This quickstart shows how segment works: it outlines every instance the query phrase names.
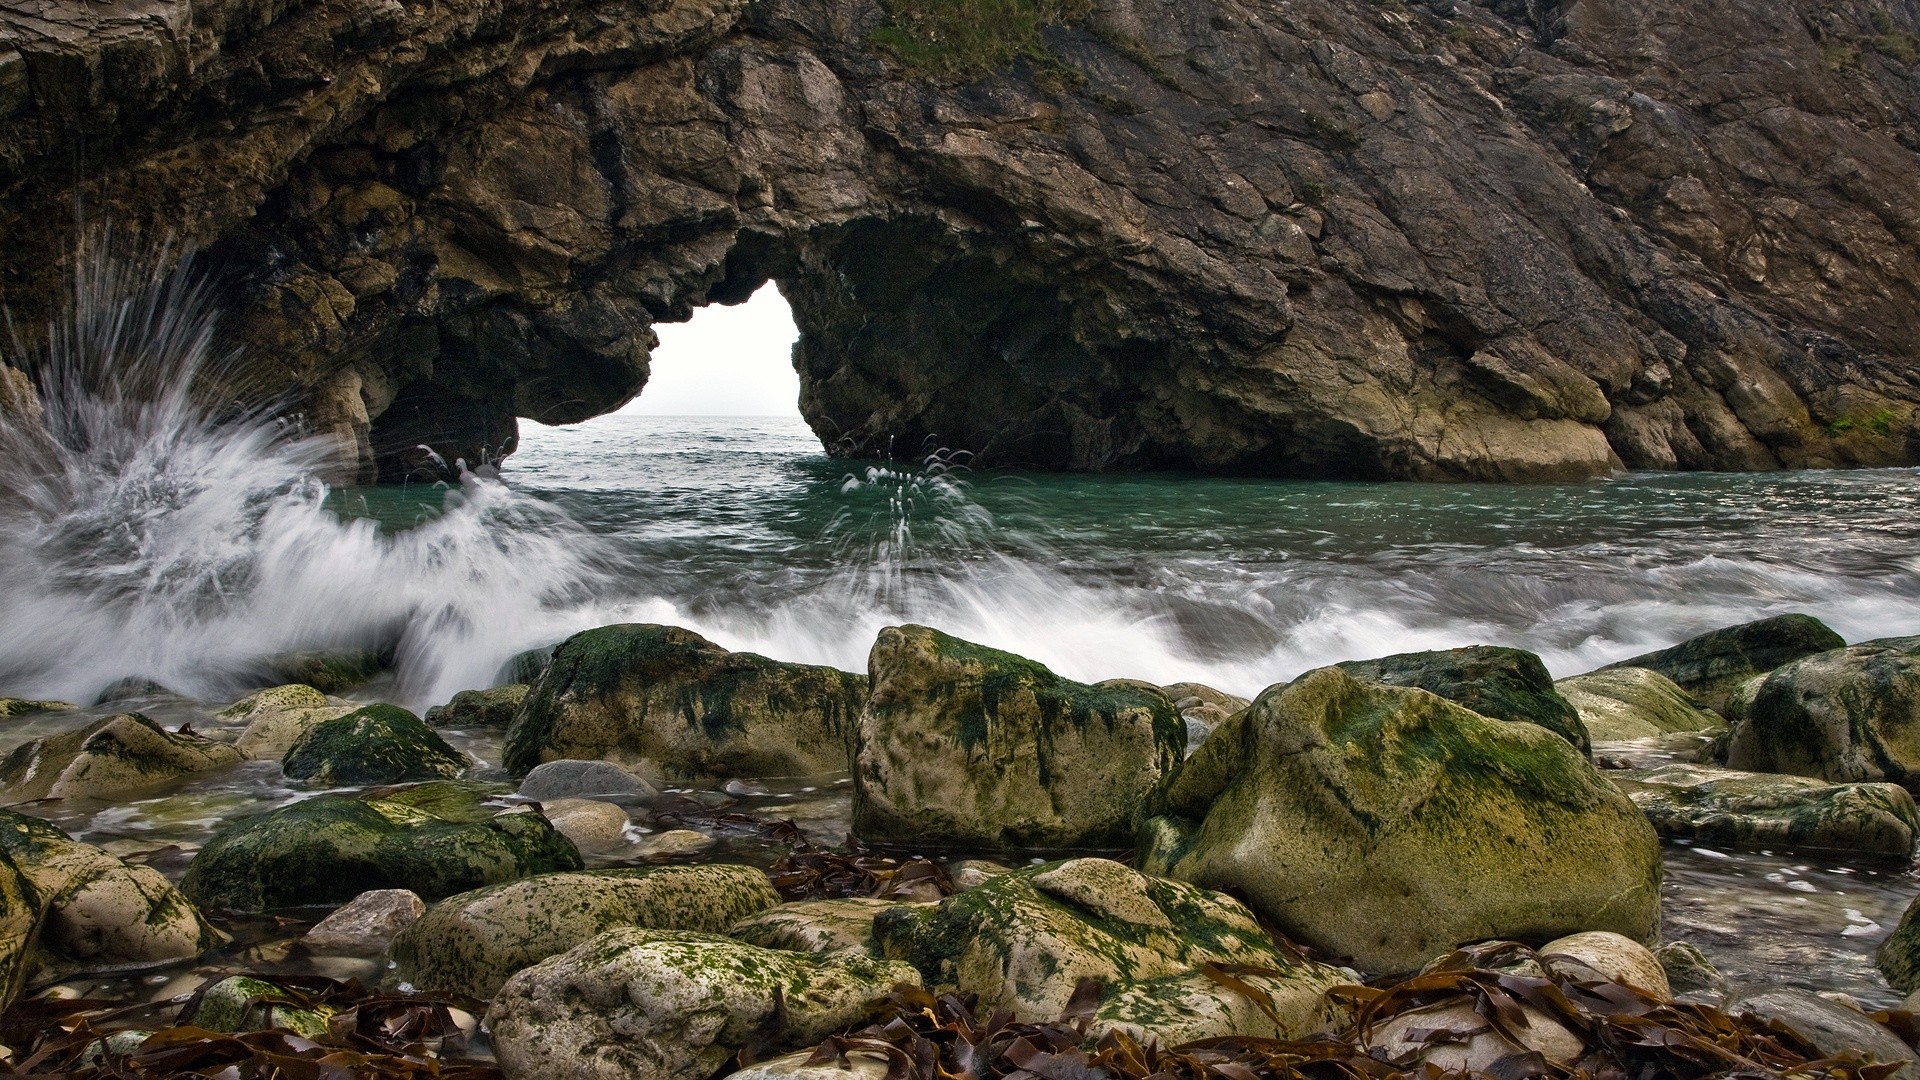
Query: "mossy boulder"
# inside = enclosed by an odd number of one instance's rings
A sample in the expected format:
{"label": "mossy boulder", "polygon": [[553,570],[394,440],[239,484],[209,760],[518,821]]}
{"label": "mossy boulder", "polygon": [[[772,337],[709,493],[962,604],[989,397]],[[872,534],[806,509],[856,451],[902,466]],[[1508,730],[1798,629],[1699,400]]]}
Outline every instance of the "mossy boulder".
{"label": "mossy boulder", "polygon": [[249,976],[235,975],[221,980],[205,988],[190,1018],[192,1025],[214,1032],[239,1033],[278,1028],[289,1030],[307,1039],[319,1039],[327,1035],[334,1008],[323,1004],[304,1005],[290,992],[267,981]]}
{"label": "mossy boulder", "polygon": [[229,767],[243,759],[239,749],[186,731],[169,732],[139,713],[126,713],[102,719],[72,731],[40,738],[20,745],[0,761],[0,804],[16,804],[44,798],[111,798],[166,785],[188,775]]}
{"label": "mossy boulder", "polygon": [[1807,656],[1846,647],[1844,639],[1817,619],[1803,614],[1788,614],[1710,631],[1668,648],[1637,656],[1602,669],[1641,668],[1655,671],[1676,683],[1701,707],[1725,714],[1729,696],[1745,681]]}
{"label": "mossy boulder", "polygon": [[742,919],[726,930],[728,936],[766,948],[818,953],[852,950],[879,955],[873,936],[873,923],[881,913],[904,905],[898,900],[859,897],[841,898],[785,903]]}
{"label": "mossy boulder", "polygon": [[240,700],[218,714],[218,719],[228,724],[245,724],[244,728],[234,745],[250,760],[281,760],[306,731],[320,723],[346,715],[356,710],[357,706],[328,696],[311,686],[295,683],[264,689]]}
{"label": "mossy boulder", "polygon": [[1828,850],[1906,858],[1913,852],[1920,821],[1913,797],[1904,788],[1888,783],[1833,784],[1805,777],[1754,773],[1684,763],[1607,774],[1634,800],[1662,837],[1693,840],[1710,846],[1752,849]]}
{"label": "mossy boulder", "polygon": [[[1170,1045],[1195,1039],[1228,1035],[1297,1038],[1322,1028],[1333,1018],[1324,991],[1352,980],[1350,973],[1280,952],[1246,906],[1227,896],[1185,883],[1149,877],[1108,859],[1080,858],[1011,872],[933,905],[902,906],[878,913],[873,938],[884,955],[912,962],[929,987],[977,995],[983,1014],[1007,1007],[1023,1018],[1043,1020],[1059,1016],[1081,979],[1098,979],[1106,991],[1094,1019],[1095,1033],[1116,1028]],[[1248,967],[1271,973],[1251,981],[1265,1000],[1259,1003],[1208,978],[1207,964]]]}
{"label": "mossy boulder", "polygon": [[1877,965],[1892,987],[1904,994],[1920,993],[1920,897],[1916,897],[1906,909],[1898,925],[1880,946],[1876,956]]}
{"label": "mossy boulder", "polygon": [[380,653],[361,649],[325,649],[288,652],[267,657],[256,668],[255,675],[264,685],[305,684],[327,694],[343,692],[366,683],[384,670],[385,664]]}
{"label": "mossy boulder", "polygon": [[388,980],[422,990],[490,998],[512,974],[567,950],[607,930],[620,926],[719,933],[743,918],[780,903],[764,872],[738,864],[620,869],[544,875],[464,893],[442,900],[396,937],[389,954],[393,964]]}
{"label": "mossy boulder", "polygon": [[75,841],[51,822],[0,809],[0,850],[31,882],[46,916],[32,961],[36,978],[61,977],[73,972],[196,958],[222,939],[187,898],[154,868],[128,865],[99,848]]}
{"label": "mossy boulder", "polygon": [[1887,781],[1920,791],[1920,637],[1883,639],[1807,657],[1776,669],[1757,687],[1727,743],[1727,763],[1731,768],[1816,777],[1832,781]]}
{"label": "mossy boulder", "polygon": [[73,711],[77,706],[63,702],[6,698],[0,696],[0,718],[8,718],[40,712],[53,711]]}
{"label": "mossy boulder", "polygon": [[283,771],[290,778],[328,786],[386,784],[455,777],[471,765],[471,761],[410,712],[396,706],[382,704],[363,707],[348,714],[313,725],[298,738],[282,760]]}
{"label": "mossy boulder", "polygon": [[1462,942],[1501,938],[1541,941],[1583,930],[1610,930],[1644,942],[1658,934],[1661,869],[1658,838],[1637,807],[1563,738],[1536,726],[1494,720],[1423,691],[1357,680],[1338,668],[1326,668],[1270,690],[1198,749],[1161,799],[1167,814],[1142,828],[1140,867],[1240,895],[1289,935],[1332,956],[1348,956],[1368,972],[1405,972]]}
{"label": "mossy boulder", "polygon": [[345,902],[370,889],[406,888],[430,901],[522,877],[583,868],[578,851],[540,814],[524,807],[502,810],[484,805],[480,788],[441,781],[393,792],[357,796],[323,795],[229,825],[192,859],[180,888],[203,907],[247,911]]}
{"label": "mossy boulder", "polygon": [[1591,751],[1591,738],[1575,707],[1559,694],[1541,658],[1524,650],[1494,646],[1474,646],[1459,649],[1408,653],[1336,665],[1356,678],[1422,689],[1493,719],[1533,723],[1564,737],[1584,754]]}
{"label": "mossy boulder", "polygon": [[620,927],[514,975],[497,995],[486,1019],[498,1061],[508,1076],[613,1080],[636,1076],[655,1080],[707,1080],[750,1044],[759,1052],[801,1048],[863,1021],[874,1002],[897,984],[918,982],[912,966],[845,952],[822,956],[758,948],[720,935]]}
{"label": "mossy boulder", "polygon": [[848,766],[853,728],[866,694],[866,678],[832,668],[779,662],[750,653],[732,653],[681,627],[626,623],[586,631],[563,642],[525,700],[508,733],[503,764],[518,776],[542,763],[562,759],[608,759],[655,775],[679,779],[808,775],[845,771]]}
{"label": "mossy boulder", "polygon": [[525,684],[512,684],[489,689],[461,691],[446,704],[429,709],[424,718],[428,725],[437,728],[506,728],[510,725],[529,693],[529,686]]}
{"label": "mossy boulder", "polygon": [[1180,761],[1186,745],[1186,727],[1172,704],[1159,690],[1124,683],[1081,684],[1059,677],[1039,663],[911,624],[882,630],[869,656],[872,690],[860,719],[855,753],[853,830],[864,841],[895,846],[1039,850],[1113,849],[1126,846],[1144,799]]}
{"label": "mossy boulder", "polygon": [[1669,679],[1647,668],[1611,668],[1561,680],[1553,684],[1561,696],[1574,706],[1591,738],[1598,742],[1615,742],[1724,728],[1726,723],[1720,716],[1695,706],[1687,693]]}

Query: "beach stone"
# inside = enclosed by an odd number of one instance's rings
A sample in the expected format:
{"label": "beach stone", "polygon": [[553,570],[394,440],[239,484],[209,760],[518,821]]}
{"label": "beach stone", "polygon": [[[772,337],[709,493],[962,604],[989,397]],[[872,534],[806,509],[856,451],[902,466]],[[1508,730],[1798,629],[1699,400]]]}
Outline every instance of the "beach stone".
{"label": "beach stone", "polygon": [[317,953],[356,956],[371,956],[384,953],[395,936],[419,918],[426,909],[425,901],[410,889],[373,889],[360,894],[330,914],[310,929],[301,940],[308,949]]}
{"label": "beach stone", "polygon": [[442,899],[396,938],[389,955],[394,965],[389,980],[423,990],[490,998],[513,973],[570,949],[604,931],[621,926],[720,933],[744,918],[779,904],[779,897],[761,870],[739,864],[618,869],[542,875]]}
{"label": "beach stone", "polygon": [[246,725],[234,745],[250,760],[281,760],[305,732],[320,723],[346,715],[356,710],[357,705],[331,698],[315,688],[302,684],[287,684],[263,690],[240,700],[218,714],[220,720]]}
{"label": "beach stone", "polygon": [[1291,937],[1330,955],[1351,957],[1363,971],[1408,972],[1460,942],[1496,939],[1544,939],[1584,930],[1610,930],[1644,942],[1657,938],[1661,873],[1658,838],[1637,807],[1563,738],[1536,726],[1493,720],[1421,690],[1359,681],[1337,666],[1311,672],[1289,685],[1272,687],[1191,757],[1160,799],[1167,813],[1142,829],[1139,867],[1240,895]]}
{"label": "beach stone", "polygon": [[[1364,1046],[1376,1057],[1392,1060],[1409,1059],[1434,1071],[1433,1075],[1485,1075],[1494,1070],[1495,1064],[1512,1055],[1537,1052],[1550,1064],[1567,1067],[1585,1054],[1586,1040],[1531,1004],[1520,1003],[1523,1025],[1509,1025],[1516,1038],[1510,1039],[1480,1016],[1471,1000],[1451,1000],[1402,1012],[1379,1021],[1365,1033]],[[1434,1031],[1456,1032],[1456,1037],[1437,1040],[1427,1034]]]}
{"label": "beach stone", "polygon": [[1033,660],[966,642],[923,626],[883,628],[869,656],[872,690],[859,722],[854,773],[853,832],[864,841],[906,847],[1042,850],[1118,848],[1129,842],[1145,798],[1184,756],[1186,730],[1171,702],[1156,689],[1108,683],[1091,686],[1065,680]]}
{"label": "beach stone", "polygon": [[1698,947],[1683,941],[1671,941],[1662,944],[1654,951],[1667,977],[1670,988],[1676,995],[1699,998],[1703,996],[1717,998],[1726,992],[1727,984],[1723,975]]}
{"label": "beach stone", "polygon": [[[1082,978],[1098,978],[1107,990],[1094,1018],[1094,1034],[1115,1028],[1170,1044],[1228,1034],[1290,1038],[1317,1031],[1332,1019],[1324,991],[1352,980],[1348,972],[1281,953],[1247,908],[1228,896],[1180,882],[1149,877],[1110,859],[1081,858],[1014,871],[929,906],[897,907],[878,913],[872,933],[882,954],[911,961],[930,987],[976,995],[983,1015],[1004,1007],[1035,1021],[1058,1017]],[[1200,969],[1207,964],[1240,965],[1275,972],[1259,983],[1277,1022],[1255,1003],[1208,980]]]}
{"label": "beach stone", "polygon": [[213,1032],[240,1033],[280,1027],[308,1039],[319,1039],[328,1035],[329,1021],[336,1011],[330,1006],[301,1007],[287,991],[267,981],[249,976],[235,975],[213,984],[205,990],[190,1020],[194,1025]]}
{"label": "beach stone", "polygon": [[180,884],[183,891],[204,907],[248,911],[345,902],[371,889],[410,888],[428,901],[521,877],[583,868],[577,849],[540,814],[522,809],[500,811],[482,804],[482,791],[471,785],[444,782],[361,796],[321,795],[223,828],[194,858]]}
{"label": "beach stone", "polygon": [[45,916],[33,964],[36,978],[58,978],[75,971],[193,959],[224,939],[201,915],[195,905],[154,868],[128,865],[99,848],[76,841],[51,823],[12,811],[0,810],[0,848],[31,883]]}
{"label": "beach stone", "polygon": [[659,795],[659,789],[646,780],[611,762],[597,761],[559,760],[541,764],[530,771],[521,783],[518,793],[522,797],[539,801],[594,797],[614,797],[639,801],[651,800]]}
{"label": "beach stone", "polygon": [[1668,648],[1637,656],[1602,669],[1640,668],[1655,671],[1679,685],[1700,707],[1724,714],[1730,694],[1753,677],[1805,657],[1846,647],[1844,639],[1813,617],[1802,614],[1787,614],[1707,632]]}
{"label": "beach stone", "polygon": [[1687,693],[1665,676],[1646,668],[1609,668],[1556,681],[1555,689],[1575,708],[1592,739],[1598,742],[1635,740],[1685,732],[1709,731],[1727,726],[1722,717],[1694,706]]}
{"label": "beach stone", "polygon": [[1580,977],[1582,967],[1610,981],[1631,987],[1658,1001],[1671,1001],[1673,992],[1662,964],[1653,951],[1640,943],[1615,933],[1596,931],[1579,933],[1558,938],[1540,947],[1537,952],[1546,968],[1569,977]]}
{"label": "beach stone", "polygon": [[847,1051],[843,1058],[818,1065],[809,1065],[815,1050],[807,1049],[755,1064],[730,1074],[727,1080],[885,1080],[889,1075],[890,1059],[884,1054],[854,1050]]}
{"label": "beach stone", "polygon": [[18,699],[0,697],[0,718],[8,718],[40,712],[51,711],[72,711],[77,707],[65,702]]}
{"label": "beach stone", "polygon": [[505,728],[509,726],[529,693],[529,686],[525,684],[512,684],[489,689],[461,691],[446,704],[429,709],[423,718],[429,726],[437,728]]}
{"label": "beach stone", "polygon": [[1856,852],[1905,858],[1912,854],[1920,827],[1920,813],[1907,789],[1888,783],[1834,784],[1806,777],[1745,772],[1704,765],[1676,763],[1649,769],[1608,772],[1609,778],[1632,798],[1663,837],[1696,841],[1707,845],[1752,850],[1778,848]]}
{"label": "beach stone", "polygon": [[1774,988],[1737,996],[1727,1002],[1724,1010],[1733,1015],[1745,1014],[1779,1022],[1793,1029],[1826,1056],[1854,1051],[1873,1063],[1905,1065],[1893,1075],[1896,1080],[1920,1080],[1920,1066],[1916,1066],[1916,1053],[1890,1030],[1856,1010],[1800,988]]}
{"label": "beach stone", "polygon": [[289,778],[327,786],[389,784],[455,777],[471,765],[471,761],[410,712],[396,706],[377,703],[314,725],[301,735],[283,758],[282,769]]}
{"label": "beach stone", "polygon": [[814,953],[825,953],[850,949],[875,954],[872,923],[880,913],[903,905],[899,900],[859,897],[842,898],[785,903],[746,917],[725,930],[728,936],[765,948]]}
{"label": "beach stone", "polygon": [[1544,664],[1535,654],[1519,649],[1494,646],[1475,646],[1451,650],[1405,653],[1369,660],[1336,664],[1354,678],[1422,689],[1496,720],[1530,722],[1562,736],[1585,754],[1591,751],[1591,739],[1576,709],[1558,693]]}
{"label": "beach stone", "polygon": [[108,799],[165,785],[188,775],[229,767],[243,759],[237,748],[187,732],[168,732],[142,714],[129,713],[106,717],[77,730],[30,740],[0,759],[0,804],[16,804],[44,798],[77,799]]}
{"label": "beach stone", "polygon": [[686,629],[650,624],[623,624],[588,630],[565,641],[527,697],[508,732],[503,764],[515,775],[525,774],[541,763],[565,758],[610,760],[677,779],[814,775],[846,771],[853,727],[866,693],[866,678],[831,668],[780,662],[750,653],[732,653]]}
{"label": "beach stone", "polygon": [[508,1075],[563,1080],[707,1080],[744,1047],[773,1037],[773,1050],[805,1048],[866,1018],[871,1003],[900,983],[918,983],[912,966],[846,952],[818,955],[763,949],[716,935],[622,927],[594,937],[509,979],[485,1018],[497,1058]]}
{"label": "beach stone", "polygon": [[1727,765],[1739,769],[1817,777],[1833,781],[1890,781],[1913,791],[1920,788],[1920,636],[1877,640],[1808,657],[1777,668],[1760,685],[1727,742]]}
{"label": "beach stone", "polygon": [[542,803],[542,811],[554,827],[581,849],[603,851],[627,842],[626,830],[631,820],[628,812],[618,805],[604,801],[583,799],[563,799]]}

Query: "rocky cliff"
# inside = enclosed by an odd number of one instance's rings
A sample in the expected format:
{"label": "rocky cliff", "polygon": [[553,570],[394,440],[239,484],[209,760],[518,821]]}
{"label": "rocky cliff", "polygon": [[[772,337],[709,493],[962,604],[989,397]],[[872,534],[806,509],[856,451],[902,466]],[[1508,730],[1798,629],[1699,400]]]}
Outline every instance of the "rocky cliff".
{"label": "rocky cliff", "polygon": [[246,394],[280,395],[311,429],[338,437],[341,478],[397,477],[423,467],[421,443],[473,459],[511,451],[517,418],[576,422],[627,402],[646,382],[652,326],[776,281],[796,309],[803,412],[829,449],[850,455],[965,447],[993,464],[1431,479],[1539,480],[1590,476],[1615,468],[1747,469],[1911,463],[1920,455],[1920,2],[1905,0],[677,0],[0,0],[0,287],[22,328],[56,304],[80,217],[150,244],[167,235],[203,244],[228,296],[230,328],[251,347]]}

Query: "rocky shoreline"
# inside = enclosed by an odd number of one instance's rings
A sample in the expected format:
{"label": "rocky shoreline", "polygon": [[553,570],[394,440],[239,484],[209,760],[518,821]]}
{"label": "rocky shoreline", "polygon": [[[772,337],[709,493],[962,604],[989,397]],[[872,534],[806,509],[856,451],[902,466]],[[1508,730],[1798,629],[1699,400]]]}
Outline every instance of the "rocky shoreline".
{"label": "rocky shoreline", "polygon": [[[183,1047],[305,1040],[288,1053],[366,1052],[365,1075],[428,1066],[530,1077],[786,1078],[933,1074],[911,1046],[968,1047],[983,1075],[1036,1075],[1036,1053],[1095,1076],[1205,1075],[1201,1053],[1275,1076],[1276,1060],[1366,1060],[1373,1076],[1431,1067],[1512,1075],[1647,1066],[1625,1034],[1658,1029],[1668,1050],[1717,1029],[1728,1067],[1864,1069],[1859,1054],[1913,1073],[1912,1016],[1717,971],[1694,946],[1661,937],[1662,841],[1830,852],[1904,869],[1913,863],[1920,748],[1909,732],[1920,695],[1920,638],[1848,644],[1814,619],[1788,615],[1722,630],[1557,684],[1531,652],[1483,646],[1333,665],[1242,700],[1194,684],[1074,683],[1026,659],[911,624],[882,631],[863,675],[730,652],[675,626],[617,625],[587,631],[509,666],[528,682],[466,692],[422,718],[393,705],[348,701],[299,682],[264,689],[216,713],[205,732],[118,713],[24,742],[1,761],[0,963],[15,1070],[134,1076]],[[308,792],[217,829],[174,876],[73,838],[40,815],[144,797],[199,777],[272,764]],[[851,836],[833,851],[792,822],[703,804],[693,781],[744,789],[784,772],[851,792]],[[1880,947],[1880,968],[1897,992],[1920,991],[1920,903]],[[785,853],[771,861],[703,855],[729,830],[765,837]],[[491,727],[505,768],[475,759],[447,737]],[[0,714],[58,721],[61,703],[5,700]],[[366,1035],[367,1015],[408,1016],[406,1038]],[[372,667],[312,657],[313,681],[344,690],[328,673]],[[1652,746],[1672,751],[1663,765],[1626,760]],[[119,978],[120,998],[88,1000]]]}

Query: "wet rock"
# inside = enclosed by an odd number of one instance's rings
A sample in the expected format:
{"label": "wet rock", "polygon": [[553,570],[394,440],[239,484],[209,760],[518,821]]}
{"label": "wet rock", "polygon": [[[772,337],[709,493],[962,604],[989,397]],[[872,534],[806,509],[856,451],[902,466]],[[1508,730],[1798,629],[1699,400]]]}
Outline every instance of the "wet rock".
{"label": "wet rock", "polygon": [[[1585,1054],[1586,1040],[1545,1013],[1523,1002],[1520,1007],[1522,1023],[1506,1025],[1513,1038],[1486,1022],[1470,1001],[1452,1001],[1401,1012],[1380,1022],[1368,1030],[1364,1044],[1374,1056],[1392,1060],[1412,1059],[1444,1074],[1485,1075],[1508,1056],[1536,1052],[1550,1064],[1567,1067]],[[1429,1032],[1453,1032],[1451,1037],[1433,1038]]]}
{"label": "wet rock", "polygon": [[1727,764],[1733,768],[1817,777],[1835,781],[1887,781],[1920,791],[1920,637],[1880,639],[1804,658],[1774,670],[1757,689],[1727,743]]}
{"label": "wet rock", "polygon": [[143,715],[131,713],[108,717],[76,730],[26,742],[0,760],[0,803],[15,804],[43,798],[110,798],[166,785],[185,776],[231,766],[243,759],[238,749],[188,732],[168,732]]}
{"label": "wet rock", "polygon": [[1012,868],[1001,863],[983,859],[969,859],[956,861],[949,867],[951,877],[956,887],[961,890],[972,888],[1002,874],[1011,872]]}
{"label": "wet rock", "polygon": [[889,1075],[890,1058],[883,1054],[850,1050],[843,1058],[816,1065],[808,1065],[815,1051],[807,1049],[749,1066],[729,1075],[729,1080],[885,1080]]}
{"label": "wet rock", "polygon": [[358,796],[323,795],[227,826],[195,856],[180,884],[183,891],[204,907],[249,911],[317,904],[338,904],[373,889],[409,888],[428,900],[536,874],[581,869],[579,852],[539,814],[522,808],[500,811],[483,804],[478,790],[468,785],[435,782],[399,791]]}
{"label": "wet rock", "polygon": [[1606,742],[1653,738],[1668,734],[1713,730],[1726,726],[1723,718],[1694,706],[1687,693],[1665,676],[1645,668],[1610,668],[1558,681],[1554,685],[1561,696],[1574,706],[1593,741]]}
{"label": "wet rock", "polygon": [[210,1031],[236,1033],[283,1027],[310,1040],[326,1036],[334,1009],[326,1004],[303,1008],[292,994],[268,981],[236,974],[206,988],[190,1020],[192,1024]]}
{"label": "wet rock", "polygon": [[1917,897],[1904,912],[1899,923],[1877,950],[1876,963],[1890,985],[1903,993],[1920,992],[1920,897]]}
{"label": "wet rock", "polygon": [[471,765],[471,761],[409,711],[390,705],[372,705],[310,727],[288,751],[281,764],[287,777],[326,786],[387,784],[455,777]]}
{"label": "wet rock", "polygon": [[505,728],[509,726],[528,695],[529,686],[525,684],[511,684],[484,690],[469,690],[458,693],[446,704],[429,709],[424,718],[428,725],[437,728]]}
{"label": "wet rock", "polygon": [[879,955],[873,940],[873,923],[878,914],[903,905],[899,900],[858,897],[786,903],[747,917],[725,930],[728,936],[764,948],[813,953],[824,953],[851,950]]}
{"label": "wet rock", "polygon": [[1662,963],[1653,951],[1638,942],[1610,932],[1598,931],[1565,936],[1546,943],[1537,950],[1542,963],[1549,969],[1565,977],[1583,979],[1595,976],[1633,988],[1658,1001],[1671,1001],[1673,993]]}
{"label": "wet rock", "polygon": [[30,952],[43,919],[44,907],[37,891],[25,873],[4,850],[0,848],[0,1009],[10,1006],[25,983],[32,964]]}
{"label": "wet rock", "polygon": [[66,833],[44,820],[0,809],[0,849],[29,880],[45,915],[34,960],[35,978],[57,978],[76,971],[151,964],[195,958],[223,939],[185,896],[154,868],[129,865],[96,847],[74,841]]}
{"label": "wet rock", "polygon": [[1782,988],[1738,995],[1724,1005],[1727,1013],[1749,1015],[1786,1024],[1826,1056],[1855,1051],[1871,1062],[1885,1064],[1906,1063],[1894,1076],[1895,1080],[1918,1080],[1920,1072],[1915,1053],[1895,1034],[1854,1009],[1833,1002],[1805,990]]}
{"label": "wet rock", "polygon": [[385,666],[380,654],[371,650],[349,649],[329,649],[281,653],[265,658],[258,667],[257,674],[264,685],[304,684],[327,694],[339,693],[364,684],[383,671]]}
{"label": "wet rock", "polygon": [[582,850],[603,851],[627,842],[626,830],[631,821],[628,812],[618,805],[603,801],[583,799],[564,799],[542,803],[542,811],[558,830]]}
{"label": "wet rock", "polygon": [[418,895],[407,889],[377,889],[362,893],[337,909],[310,929],[301,940],[309,950],[316,953],[355,956],[374,956],[384,953],[394,937],[419,918],[426,909],[426,904]]}
{"label": "wet rock", "polygon": [[709,850],[718,844],[715,838],[699,831],[687,829],[675,829],[648,836],[640,841],[635,854],[641,858],[667,858],[695,854]]}
{"label": "wet rock", "polygon": [[315,688],[302,684],[288,684],[259,691],[233,704],[219,714],[221,720],[246,725],[234,745],[249,759],[279,761],[309,729],[321,723],[354,712],[358,706],[328,696]]}
{"label": "wet rock", "polygon": [[525,774],[541,763],[562,759],[608,759],[675,778],[812,775],[846,770],[853,727],[866,691],[866,678],[830,668],[778,662],[754,654],[729,652],[686,629],[627,623],[586,631],[565,641],[525,701],[508,734],[504,762],[510,773]]}
{"label": "wet rock", "polygon": [[1607,776],[1632,798],[1662,836],[1748,850],[1777,848],[1844,851],[1904,858],[1910,855],[1920,834],[1920,814],[1911,795],[1900,786],[1884,783],[1832,784],[1804,777],[1744,772],[1702,765],[1673,764],[1651,769],[1610,772]]}
{"label": "wet rock", "polygon": [[[1010,872],[928,907],[897,907],[878,914],[873,937],[884,955],[906,959],[919,969],[927,985],[977,995],[984,1013],[1006,1006],[1025,1018],[1050,1019],[1060,1014],[1081,978],[1101,979],[1107,990],[1093,1022],[1097,1032],[1117,1028],[1170,1045],[1194,1039],[1230,1034],[1300,1037],[1330,1022],[1325,989],[1351,980],[1348,972],[1282,955],[1246,908],[1232,898],[1179,882],[1151,878],[1110,860],[1083,858]],[[1207,979],[1200,969],[1207,963],[1250,966],[1275,973],[1258,982],[1270,1010]]]}
{"label": "wet rock", "polygon": [[544,875],[448,897],[395,938],[390,955],[394,965],[389,980],[425,990],[489,998],[516,972],[568,950],[616,926],[719,933],[745,917],[780,903],[763,872],[746,865],[708,865],[688,867],[637,868]]}
{"label": "wet rock", "polygon": [[1671,990],[1678,996],[1695,999],[1717,999],[1725,994],[1727,987],[1725,978],[1706,956],[1695,946],[1682,940],[1662,943],[1654,952],[1667,978]]}
{"label": "wet rock", "polygon": [[1845,647],[1845,640],[1811,615],[1789,614],[1711,631],[1665,649],[1634,657],[1601,670],[1644,668],[1665,676],[1686,691],[1698,706],[1723,713],[1732,692],[1746,681],[1804,657]]}
{"label": "wet rock", "polygon": [[47,711],[69,711],[75,709],[74,705],[63,702],[0,698],[0,719]]}
{"label": "wet rock", "polygon": [[1112,684],[1089,686],[1061,678],[1038,663],[915,625],[882,629],[869,657],[874,687],[860,718],[854,773],[853,831],[866,842],[905,846],[1040,850],[1116,848],[1130,839],[1144,798],[1183,756],[1187,733],[1173,705],[1159,691]]}
{"label": "wet rock", "polygon": [[657,797],[660,791],[648,781],[611,762],[595,761],[561,760],[539,765],[527,774],[518,791],[522,797],[540,801],[574,798],[617,798],[644,801]]}
{"label": "wet rock", "polygon": [[1337,666],[1355,678],[1423,689],[1492,719],[1533,723],[1562,736],[1584,753],[1591,752],[1591,740],[1576,708],[1560,695],[1539,657],[1523,650],[1493,646],[1475,646],[1452,650],[1399,654],[1372,660],[1347,662]]}
{"label": "wet rock", "polygon": [[821,956],[763,949],[720,936],[622,927],[603,934],[515,975],[501,990],[486,1018],[499,1062],[508,1075],[603,1080],[642,1076],[659,1080],[707,1080],[743,1047],[774,1037],[773,1051],[808,1046],[865,1018],[870,1003],[898,984],[918,981],[912,966],[844,952]]}
{"label": "wet rock", "polygon": [[1332,667],[1268,691],[1188,760],[1163,797],[1168,813],[1142,829],[1140,867],[1243,896],[1289,936],[1374,972],[1409,971],[1459,942],[1609,930],[1643,941],[1656,937],[1661,869],[1657,836],[1636,807],[1561,737],[1533,726],[1493,720],[1421,691],[1359,681]]}

